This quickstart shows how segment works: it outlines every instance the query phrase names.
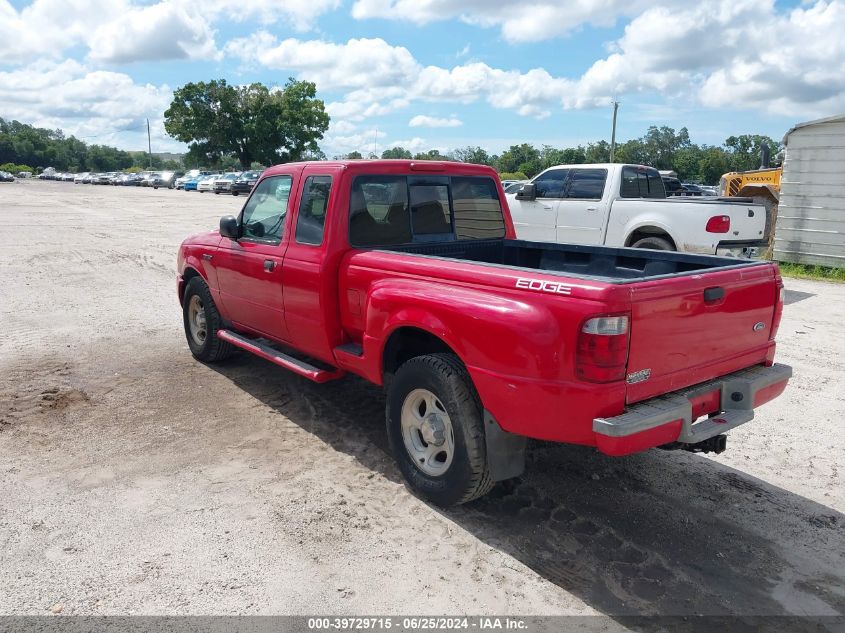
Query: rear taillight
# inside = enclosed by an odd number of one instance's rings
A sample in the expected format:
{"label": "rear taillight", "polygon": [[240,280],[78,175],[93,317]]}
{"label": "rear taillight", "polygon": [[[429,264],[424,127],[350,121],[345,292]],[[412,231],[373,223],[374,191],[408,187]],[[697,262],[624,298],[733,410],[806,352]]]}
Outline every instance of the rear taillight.
{"label": "rear taillight", "polygon": [[776,301],[771,329],[770,330],[770,340],[774,340],[778,331],[782,316],[785,297],[785,291],[782,279],[777,276],[776,283]]}
{"label": "rear taillight", "polygon": [[608,315],[588,319],[583,323],[579,332],[576,359],[576,376],[582,380],[601,383],[625,380],[629,345],[629,315]]}
{"label": "rear taillight", "polygon": [[706,231],[712,233],[727,233],[730,229],[730,216],[724,215],[717,216],[714,216],[709,219],[706,225]]}

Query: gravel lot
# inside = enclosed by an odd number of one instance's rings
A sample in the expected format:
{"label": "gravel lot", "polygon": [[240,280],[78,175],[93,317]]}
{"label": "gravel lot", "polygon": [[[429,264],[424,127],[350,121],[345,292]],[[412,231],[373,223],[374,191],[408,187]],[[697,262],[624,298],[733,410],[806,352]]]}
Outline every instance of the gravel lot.
{"label": "gravel lot", "polygon": [[175,252],[184,235],[216,226],[219,215],[239,209],[244,197],[34,181],[0,185],[0,530],[0,614],[407,614],[766,614],[828,615],[845,613],[845,335],[845,285],[787,279],[788,301],[780,333],[779,360],[793,365],[796,375],[784,396],[761,409],[755,420],[730,434],[727,452],[717,457],[656,451],[623,459],[611,459],[581,447],[534,444],[525,476],[473,504],[444,512],[410,496],[385,449],[382,394],[355,378],[318,386],[244,353],[214,368],[193,361],[184,340],[174,278]]}

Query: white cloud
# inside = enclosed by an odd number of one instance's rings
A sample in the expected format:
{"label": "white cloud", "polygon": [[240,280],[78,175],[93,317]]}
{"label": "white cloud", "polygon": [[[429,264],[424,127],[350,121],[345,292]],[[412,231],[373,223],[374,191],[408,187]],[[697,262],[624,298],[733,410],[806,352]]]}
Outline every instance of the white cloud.
{"label": "white cloud", "polygon": [[0,0],[0,64],[24,64],[41,55],[60,60],[68,49],[80,45],[89,49],[91,61],[121,64],[142,61],[191,58],[208,59],[217,55],[214,39],[214,24],[220,22],[255,20],[268,25],[283,20],[297,31],[310,30],[320,16],[339,7],[342,0],[208,0],[198,3],[188,0],[162,0],[155,2],[140,0],[36,0],[18,11],[8,0]]}
{"label": "white cloud", "polygon": [[458,127],[463,125],[462,121],[455,117],[445,118],[440,118],[424,115],[416,115],[408,123],[409,127],[422,127],[445,128]]}
{"label": "white cloud", "polygon": [[[513,42],[530,42],[569,34],[584,25],[611,26],[621,17],[634,15],[654,3],[647,0],[534,0],[521,6],[511,0],[356,0],[352,8],[352,16],[358,19],[379,18],[410,21],[419,25],[458,18],[468,23],[486,27],[499,26],[504,39]],[[675,0],[668,4],[682,5],[681,0]]]}
{"label": "white cloud", "polygon": [[[356,121],[397,111],[415,102],[458,102],[468,104],[483,100],[494,107],[541,119],[560,109],[608,106],[612,98],[634,93],[658,94],[684,105],[748,109],[798,117],[830,114],[845,108],[845,40],[839,36],[845,29],[845,0],[818,0],[786,12],[778,10],[772,0],[701,0],[697,3],[668,2],[648,8],[636,1],[626,4],[642,10],[626,27],[623,36],[608,46],[612,53],[594,62],[582,76],[556,77],[543,68],[524,70],[495,68],[477,60],[450,67],[421,65],[405,47],[391,45],[383,39],[352,39],[345,43],[288,39],[280,42],[265,31],[226,48],[252,61],[276,69],[287,69],[316,82],[320,90],[342,90],[345,96],[327,106],[331,116]],[[456,4],[442,0],[359,0],[353,11],[359,18],[378,7],[419,22],[429,21]],[[586,0],[569,9],[583,11],[600,5],[612,12],[622,6],[613,0],[590,2]],[[460,15],[467,19],[478,2],[462,3]],[[492,2],[491,16],[505,4]],[[538,13],[524,11],[513,20]]]}
{"label": "white cloud", "polygon": [[658,7],[645,11],[628,25],[613,54],[596,62],[580,79],[571,105],[575,107],[606,96],[645,91],[694,100],[711,108],[727,107],[756,110],[802,118],[834,113],[845,108],[845,40],[840,36],[845,29],[845,1],[819,1],[779,14],[771,0],[709,0],[673,10]]}
{"label": "white cloud", "polygon": [[250,0],[246,2],[242,0],[204,0],[200,5],[203,12],[210,12],[213,16],[241,22],[257,18],[262,24],[272,24],[281,20],[291,25],[298,31],[304,31],[312,29],[317,19],[322,15],[340,7],[342,0]]}
{"label": "white cloud", "polygon": [[67,48],[85,43],[90,35],[98,26],[120,17],[128,9],[125,0],[38,0],[18,11],[6,0],[0,0],[0,63],[10,64],[25,63],[40,55],[58,59]]}
{"label": "white cloud", "polygon": [[340,133],[336,134],[332,128],[328,131],[321,142],[321,146],[328,156],[335,156],[344,155],[356,150],[366,157],[375,151],[379,156],[385,145],[380,141],[387,136],[385,131],[374,128],[370,128],[362,131],[346,134]]}
{"label": "white cloud", "polygon": [[212,28],[201,14],[175,3],[164,2],[130,10],[119,17],[98,27],[88,40],[91,60],[121,64],[137,61],[190,58],[213,58],[217,55]]}
{"label": "white cloud", "polygon": [[76,136],[91,143],[116,145],[128,149],[140,149],[146,145],[146,119],[150,118],[154,146],[160,150],[182,147],[164,134],[162,115],[172,98],[172,91],[165,85],[136,84],[127,74],[90,69],[75,60],[66,60],[60,63],[42,60],[30,65],[0,74],[0,116],[51,129],[60,128],[67,134]]}
{"label": "white cloud", "polygon": [[271,69],[296,69],[302,78],[316,82],[321,89],[379,87],[393,86],[405,83],[409,76],[418,73],[419,65],[409,51],[403,47],[390,45],[382,39],[351,39],[343,45],[317,40],[304,41],[292,38],[279,42],[265,30],[252,36],[233,40],[226,45],[225,52],[248,60],[254,60]]}
{"label": "white cloud", "polygon": [[403,140],[397,140],[388,144],[388,147],[394,148],[395,147],[401,147],[413,153],[415,153],[427,150],[434,149],[425,139],[418,137],[412,137],[414,138]]}
{"label": "white cloud", "polygon": [[413,101],[450,101],[468,103],[483,99],[496,108],[511,109],[522,115],[541,118],[549,115],[549,107],[560,106],[572,87],[572,81],[553,77],[543,69],[535,69],[525,72],[496,69],[480,62],[467,63],[450,69],[434,66],[423,67],[405,47],[391,45],[379,38],[352,39],[345,43],[334,43],[317,40],[304,41],[292,38],[280,42],[265,30],[251,37],[234,40],[226,44],[225,51],[250,63],[257,63],[276,70],[296,71],[301,79],[314,81],[320,90],[346,90],[342,100],[327,104],[327,110],[332,117],[355,121],[387,114],[406,107]]}

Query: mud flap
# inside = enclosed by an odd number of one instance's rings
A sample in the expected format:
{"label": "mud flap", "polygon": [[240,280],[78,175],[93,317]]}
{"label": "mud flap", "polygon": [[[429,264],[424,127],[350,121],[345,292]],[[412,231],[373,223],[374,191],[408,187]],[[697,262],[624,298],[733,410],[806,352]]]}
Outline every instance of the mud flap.
{"label": "mud flap", "polygon": [[525,450],[527,443],[527,437],[513,434],[503,430],[489,412],[485,408],[484,413],[484,425],[488,467],[491,478],[495,481],[501,481],[519,476],[525,471]]}

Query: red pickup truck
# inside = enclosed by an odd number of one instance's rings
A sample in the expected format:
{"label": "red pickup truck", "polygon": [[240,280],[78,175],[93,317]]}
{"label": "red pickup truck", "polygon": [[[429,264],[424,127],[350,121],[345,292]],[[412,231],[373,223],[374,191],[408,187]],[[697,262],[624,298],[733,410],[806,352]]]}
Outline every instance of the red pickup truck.
{"label": "red pickup truck", "polygon": [[178,292],[189,349],[201,362],[221,361],[238,347],[319,383],[352,373],[385,387],[387,431],[393,453],[411,488],[438,504],[462,503],[485,494],[495,483],[523,472],[526,437],[586,445],[617,457],[655,447],[722,452],[726,431],[752,419],[754,408],[780,395],[792,374],[790,367],[772,362],[785,293],[775,263],[641,249],[517,241],[497,173],[488,167],[446,162],[384,160],[290,163],[266,170],[237,217],[223,216],[218,230],[185,239],[178,255]]}

